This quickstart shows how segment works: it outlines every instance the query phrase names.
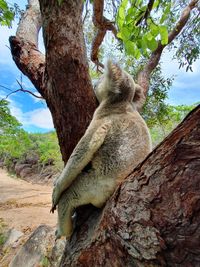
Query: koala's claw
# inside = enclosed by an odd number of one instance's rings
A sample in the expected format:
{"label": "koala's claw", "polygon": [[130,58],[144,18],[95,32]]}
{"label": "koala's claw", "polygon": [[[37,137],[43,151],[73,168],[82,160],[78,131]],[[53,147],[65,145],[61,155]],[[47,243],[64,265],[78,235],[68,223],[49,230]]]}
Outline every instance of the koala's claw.
{"label": "koala's claw", "polygon": [[55,209],[56,211],[56,206],[52,206],[50,210],[50,213],[54,213]]}
{"label": "koala's claw", "polygon": [[59,189],[57,186],[53,188],[52,199],[52,210],[55,210],[55,208],[58,203],[60,196]]}

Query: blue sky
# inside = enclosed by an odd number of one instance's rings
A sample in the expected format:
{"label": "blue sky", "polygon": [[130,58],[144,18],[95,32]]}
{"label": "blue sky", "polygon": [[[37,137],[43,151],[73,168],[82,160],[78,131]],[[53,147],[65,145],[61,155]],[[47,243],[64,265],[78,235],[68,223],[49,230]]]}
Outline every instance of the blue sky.
{"label": "blue sky", "polygon": [[[193,66],[193,72],[186,72],[183,69],[179,70],[177,61],[172,61],[172,53],[167,52],[161,57],[163,72],[167,77],[174,75],[175,79],[172,88],[170,89],[167,102],[174,105],[185,104],[191,104],[200,101],[200,59]],[[9,97],[11,113],[23,124],[24,129],[30,132],[46,132],[53,129],[53,125],[51,115],[45,103],[45,102],[31,96],[31,95],[20,92],[12,95]],[[1,86],[5,86],[13,90],[20,88],[15,79],[20,80],[21,74],[13,61],[10,53],[8,39],[10,35],[15,35],[17,25],[17,21],[15,21],[12,28],[10,29],[6,27],[0,27],[0,83]],[[31,82],[23,74],[22,79],[24,88],[36,92]],[[19,4],[20,8],[25,9],[26,0],[16,1],[9,1],[9,3],[15,3]],[[0,98],[4,97],[10,92],[0,87]],[[44,52],[41,35],[40,34],[39,45],[40,49]]]}

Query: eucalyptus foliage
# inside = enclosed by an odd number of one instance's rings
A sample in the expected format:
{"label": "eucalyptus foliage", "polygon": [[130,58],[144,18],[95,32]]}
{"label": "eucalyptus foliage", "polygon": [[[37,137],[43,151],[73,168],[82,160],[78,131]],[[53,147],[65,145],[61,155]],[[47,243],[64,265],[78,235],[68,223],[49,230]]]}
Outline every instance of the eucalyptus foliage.
{"label": "eucalyptus foliage", "polygon": [[[188,1],[181,0],[177,1],[167,0],[168,1],[158,0],[153,1],[137,0],[122,0],[118,11],[116,20],[119,31],[117,35],[118,37],[123,43],[127,55],[132,55],[135,59],[139,59],[142,56],[148,58],[149,54],[157,49],[159,43],[165,46],[168,45],[168,36],[171,31],[176,28],[176,24],[184,7],[188,4]],[[171,45],[168,49],[175,49],[175,53],[174,57],[176,57],[180,63],[180,67],[186,67],[186,70],[192,70],[192,63],[199,58],[200,51],[199,47],[200,41],[200,22],[199,9],[194,9],[186,26],[176,40]]]}
{"label": "eucalyptus foliage", "polygon": [[0,0],[0,25],[5,26],[11,26],[11,22],[13,21],[14,17],[14,9],[13,7],[9,7],[8,3],[6,1],[2,0]]}
{"label": "eucalyptus foliage", "polygon": [[167,22],[172,15],[171,6],[172,5],[171,1],[154,1],[151,11],[147,14],[148,9],[147,5],[147,1],[137,0],[123,0],[119,8],[117,18],[117,22],[119,30],[118,37],[123,41],[127,54],[132,55],[137,59],[139,59],[141,55],[147,57],[150,51],[154,51],[158,46],[159,41],[164,45],[168,44],[168,30]]}

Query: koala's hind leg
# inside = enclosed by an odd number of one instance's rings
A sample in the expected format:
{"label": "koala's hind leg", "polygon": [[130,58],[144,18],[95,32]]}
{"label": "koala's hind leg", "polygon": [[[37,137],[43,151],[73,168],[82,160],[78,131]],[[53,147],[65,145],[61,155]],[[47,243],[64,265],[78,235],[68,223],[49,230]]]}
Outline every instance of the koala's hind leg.
{"label": "koala's hind leg", "polygon": [[63,236],[70,237],[73,231],[73,227],[72,216],[76,208],[83,205],[90,204],[100,208],[104,205],[106,201],[113,192],[115,185],[114,180],[107,177],[100,177],[93,169],[88,172],[80,174],[72,184],[62,195],[59,201],[58,206],[58,223],[57,238]]}
{"label": "koala's hind leg", "polygon": [[95,175],[93,171],[91,171],[87,173],[81,173],[67,190],[63,192],[58,204],[58,228],[56,232],[56,239],[60,238],[61,236],[65,236],[68,238],[70,237],[73,231],[73,227],[72,216],[76,208],[80,206],[92,203],[92,199],[94,198],[93,189],[94,177]]}
{"label": "koala's hind leg", "polygon": [[[61,198],[58,205],[58,224],[57,229],[55,234],[57,239],[61,238],[61,236],[66,236],[66,238],[70,238],[71,235],[73,231],[73,224],[72,220],[73,210],[70,206],[65,208],[63,205],[64,205],[64,201],[63,203]],[[66,202],[65,205],[68,205]]]}

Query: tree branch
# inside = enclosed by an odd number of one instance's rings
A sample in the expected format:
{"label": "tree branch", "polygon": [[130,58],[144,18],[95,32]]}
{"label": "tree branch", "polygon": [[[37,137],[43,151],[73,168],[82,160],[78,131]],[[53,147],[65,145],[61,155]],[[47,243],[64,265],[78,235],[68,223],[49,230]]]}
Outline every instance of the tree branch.
{"label": "tree branch", "polygon": [[88,8],[89,2],[89,0],[86,0],[85,7],[85,14],[83,18],[83,24],[84,24],[86,19],[89,12],[89,6]]}
{"label": "tree branch", "polygon": [[137,21],[136,26],[138,26],[144,19],[146,21],[149,16],[153,6],[155,0],[149,0],[149,2],[147,6],[146,10],[143,16]]}
{"label": "tree branch", "polygon": [[42,100],[45,99],[41,96],[39,96],[35,94],[31,91],[23,88],[22,83],[21,83],[17,80],[16,80],[18,84],[20,87],[20,89],[14,90],[14,91],[7,87],[0,85],[0,87],[1,87],[11,92],[8,94],[2,99],[0,100],[4,100],[8,98],[9,96],[18,92],[22,92],[31,94],[33,96]]}
{"label": "tree branch", "polygon": [[[83,213],[83,217],[77,217],[77,226],[72,237],[66,244],[65,251],[60,266],[64,267],[71,266],[142,266],[146,267],[171,266],[200,266],[199,250],[200,216],[200,195],[199,191],[200,175],[199,152],[200,154],[199,137],[200,123],[199,119],[200,115],[200,106],[197,106],[185,119],[163,142],[157,146],[147,158],[139,165],[134,170],[124,181],[118,188],[106,204],[103,211],[95,210],[88,216],[88,206]],[[85,216],[81,223],[80,221]]]}
{"label": "tree branch", "polygon": [[100,63],[98,59],[98,54],[99,48],[102,42],[107,31],[112,31],[112,32],[115,36],[117,39],[117,30],[114,25],[113,23],[103,16],[104,0],[94,0],[93,7],[93,21],[94,25],[97,29],[97,33],[93,41],[92,46],[91,59],[97,66],[97,67],[101,66],[100,67],[104,68],[103,64]]}
{"label": "tree branch", "polygon": [[24,74],[30,79],[40,94],[44,96],[45,92],[45,88],[43,86],[43,78],[45,67],[45,57],[38,49],[38,34],[41,27],[41,18],[39,4],[38,0],[29,0],[29,3],[25,12],[22,16],[16,34],[16,36],[12,36],[9,38],[13,59],[18,67],[22,72]]}
{"label": "tree branch", "polygon": [[[143,70],[138,73],[137,77],[137,81],[139,85],[143,87],[145,95],[146,94],[147,94],[149,86],[150,76],[151,72],[155,69],[159,62],[162,52],[166,45],[162,45],[160,41],[157,48],[151,55],[150,58],[147,63],[144,67]],[[182,12],[179,20],[176,24],[173,30],[169,33],[168,38],[168,43],[167,45],[171,43],[179,34],[186,24],[190,16],[192,9],[193,9],[197,6],[198,0],[192,0],[188,5]]]}

